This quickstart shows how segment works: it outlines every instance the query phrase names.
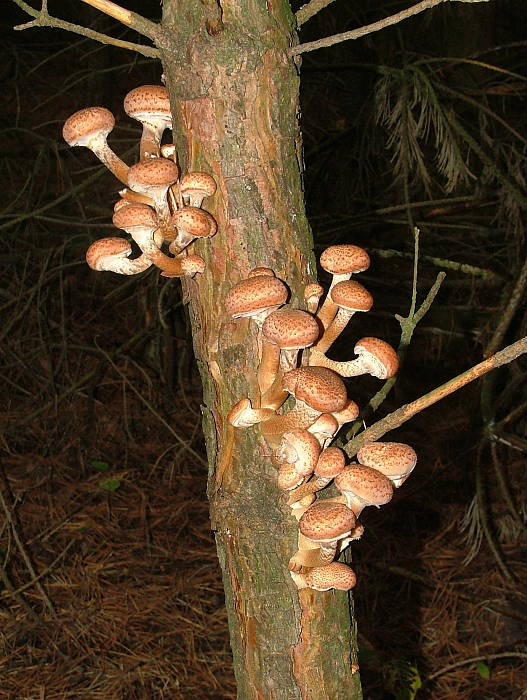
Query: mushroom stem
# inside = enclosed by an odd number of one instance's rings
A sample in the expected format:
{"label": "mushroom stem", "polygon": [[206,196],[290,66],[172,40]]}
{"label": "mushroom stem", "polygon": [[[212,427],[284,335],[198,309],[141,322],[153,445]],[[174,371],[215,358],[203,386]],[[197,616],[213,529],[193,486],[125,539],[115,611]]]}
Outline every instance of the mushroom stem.
{"label": "mushroom stem", "polygon": [[354,315],[355,311],[350,311],[339,307],[337,312],[333,319],[325,329],[321,338],[313,347],[311,351],[317,351],[320,353],[325,353],[336,340],[346,327],[350,319]]}

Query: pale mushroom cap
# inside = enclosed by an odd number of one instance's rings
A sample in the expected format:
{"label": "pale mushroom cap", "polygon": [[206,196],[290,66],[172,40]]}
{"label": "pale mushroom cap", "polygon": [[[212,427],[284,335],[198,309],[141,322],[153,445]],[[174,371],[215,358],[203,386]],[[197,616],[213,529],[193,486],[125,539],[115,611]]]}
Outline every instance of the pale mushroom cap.
{"label": "pale mushroom cap", "polygon": [[354,351],[357,355],[361,356],[363,360],[367,360],[370,367],[370,374],[381,379],[386,379],[392,377],[397,373],[399,366],[399,362],[397,354],[393,347],[386,342],[380,339],[372,337],[366,337],[359,340],[354,347]]}
{"label": "pale mushroom cap", "polygon": [[115,123],[115,119],[112,113],[107,109],[103,107],[89,107],[80,110],[71,115],[64,124],[62,133],[65,141],[71,146],[84,146],[88,145],[91,139],[98,135],[102,135],[106,136],[113,130]]}
{"label": "pale mushroom cap", "polygon": [[131,117],[140,121],[148,121],[149,116],[165,117],[170,122],[171,116],[170,104],[167,90],[164,86],[156,85],[143,85],[133,89],[124,97],[124,108],[126,113]]}
{"label": "pale mushroom cap", "polygon": [[299,529],[304,536],[316,542],[332,541],[342,537],[349,533],[354,528],[356,520],[353,511],[343,504],[333,502],[325,501],[317,501],[307,509],[300,519],[299,524]]}
{"label": "pale mushroom cap", "polygon": [[367,270],[370,264],[370,258],[366,251],[358,246],[349,244],[333,245],[324,250],[320,257],[320,264],[323,269],[333,274],[351,274]]}
{"label": "pale mushroom cap", "polygon": [[322,413],[313,424],[308,427],[309,431],[316,435],[318,439],[328,439],[333,437],[339,429],[339,424],[336,418],[330,413]]}
{"label": "pale mushroom cap", "polygon": [[115,211],[112,220],[113,223],[116,227],[127,231],[136,228],[149,228],[154,229],[158,227],[158,220],[155,212],[150,206],[138,204],[128,204]]}
{"label": "pale mushroom cap", "polygon": [[354,464],[347,467],[339,474],[335,477],[334,482],[338,489],[343,493],[351,493],[366,505],[374,505],[378,507],[387,503],[391,500],[393,493],[393,486],[390,480],[380,472],[373,468],[367,466]]}
{"label": "pale mushroom cap", "polygon": [[86,252],[86,261],[90,268],[99,271],[104,271],[106,268],[105,263],[111,259],[128,257],[132,253],[132,248],[129,242],[124,239],[116,237],[106,237],[93,242],[88,248]]}
{"label": "pale mushroom cap", "polygon": [[172,214],[171,221],[173,225],[182,230],[195,237],[206,237],[213,236],[217,230],[217,223],[213,216],[209,213],[199,208],[195,207],[187,206],[176,211]]}
{"label": "pale mushroom cap", "polygon": [[314,435],[304,429],[294,429],[283,434],[281,444],[276,453],[278,458],[286,462],[294,464],[297,471],[304,476],[312,473],[317,462],[321,450],[319,442]]}
{"label": "pale mushroom cap", "polygon": [[330,447],[323,450],[320,454],[315,469],[315,474],[319,477],[332,479],[334,478],[343,471],[346,465],[346,455],[339,447]]}
{"label": "pale mushroom cap", "polygon": [[294,350],[308,347],[315,343],[318,338],[320,332],[319,327],[315,319],[308,313],[300,310],[283,308],[274,311],[267,317],[262,326],[262,332],[267,341],[285,350]]}
{"label": "pale mushroom cap", "polygon": [[404,443],[390,442],[372,442],[361,447],[357,454],[357,458],[360,463],[373,468],[377,470],[389,478],[409,474],[415,466],[418,457],[412,447]]}
{"label": "pale mushroom cap", "polygon": [[341,410],[347,404],[347,397],[346,388],[340,376],[335,372],[327,368],[314,366],[296,368],[285,373],[283,377],[283,385],[284,389],[314,409],[319,410],[323,413]]}
{"label": "pale mushroom cap", "polygon": [[187,174],[180,179],[180,190],[182,195],[185,196],[199,195],[205,197],[212,196],[216,191],[216,183],[213,177],[207,173],[201,172],[193,172]]}
{"label": "pale mushroom cap", "polygon": [[370,310],[373,304],[373,298],[369,291],[360,283],[353,280],[345,280],[334,285],[330,293],[331,300],[338,306],[349,311],[360,311],[365,312]]}
{"label": "pale mushroom cap", "polygon": [[286,302],[288,295],[288,290],[284,283],[276,277],[267,275],[258,275],[239,282],[228,291],[225,300],[225,308],[228,314],[234,318],[256,314],[266,309],[277,308]]}
{"label": "pale mushroom cap", "polygon": [[128,185],[132,190],[137,189],[142,191],[151,187],[155,188],[164,186],[168,188],[172,184],[176,182],[178,178],[179,172],[178,166],[171,160],[159,157],[146,159],[130,166],[128,173]]}
{"label": "pale mushroom cap", "polygon": [[340,590],[349,590],[356,585],[356,576],[353,570],[345,564],[338,562],[333,562],[327,565],[311,568],[304,576],[305,581],[309,588],[319,591],[326,591],[333,588]]}

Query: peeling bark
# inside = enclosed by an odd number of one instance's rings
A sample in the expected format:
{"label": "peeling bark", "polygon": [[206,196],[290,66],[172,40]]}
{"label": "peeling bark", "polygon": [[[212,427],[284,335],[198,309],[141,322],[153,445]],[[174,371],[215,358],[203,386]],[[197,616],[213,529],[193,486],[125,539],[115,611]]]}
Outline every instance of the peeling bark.
{"label": "peeling bark", "polygon": [[357,654],[352,637],[347,593],[297,591],[287,569],[287,562],[296,549],[297,524],[276,485],[276,473],[258,427],[236,430],[226,424],[225,415],[244,395],[254,398],[257,388],[257,354],[256,327],[246,319],[232,321],[223,311],[223,300],[229,288],[256,266],[269,266],[290,287],[292,305],[302,308],[302,286],[316,279],[311,235],[305,214],[301,176],[301,145],[298,121],[298,70],[287,51],[297,40],[290,4],[282,0],[225,0],[220,7],[210,2],[202,3],[165,0],[158,44],[174,113],[174,134],[182,169],[210,172],[219,186],[216,195],[204,203],[218,221],[218,235],[195,244],[193,252],[206,259],[205,273],[183,283],[189,304],[195,351],[203,383],[203,421],[210,467],[208,492],[211,504],[211,520],[223,573],[239,699],[284,699],[288,698],[356,700],[361,697],[358,675],[351,672]]}

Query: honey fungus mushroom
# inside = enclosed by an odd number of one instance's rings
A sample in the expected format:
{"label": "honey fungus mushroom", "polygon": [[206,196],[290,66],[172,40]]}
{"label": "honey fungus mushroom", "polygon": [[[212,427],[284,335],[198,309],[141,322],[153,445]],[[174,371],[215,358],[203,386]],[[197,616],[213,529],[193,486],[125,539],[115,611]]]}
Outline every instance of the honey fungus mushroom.
{"label": "honey fungus mushroom", "polygon": [[356,584],[356,577],[355,573],[350,567],[343,563],[337,562],[332,562],[322,566],[313,567],[303,574],[292,572],[290,573],[296,586],[300,589],[307,588],[323,592],[332,589],[347,591],[353,588]]}
{"label": "honey fungus mushroom", "polygon": [[393,347],[383,340],[372,337],[365,337],[357,342],[353,350],[358,357],[345,363],[329,359],[326,355],[313,348],[310,353],[310,365],[330,368],[343,377],[349,377],[369,374],[380,379],[387,379],[392,377],[397,373],[399,366],[398,356]]}
{"label": "honey fungus mushroom", "polygon": [[288,295],[288,290],[285,284],[273,275],[263,274],[250,277],[235,284],[228,292],[225,299],[225,311],[233,318],[251,317],[260,328],[268,315],[286,302]]}
{"label": "honey fungus mushroom", "polygon": [[131,275],[140,273],[147,269],[152,265],[152,261],[144,255],[130,261],[129,257],[132,252],[132,248],[129,242],[119,237],[106,237],[93,242],[86,251],[86,262],[91,269],[98,271],[112,271],[120,274]]}
{"label": "honey fungus mushroom", "polygon": [[327,500],[316,502],[308,508],[299,520],[299,529],[302,535],[319,546],[320,550],[318,556],[320,566],[332,561],[335,555],[338,541],[350,536],[356,525],[356,518],[352,510],[345,505]]}
{"label": "honey fungus mushroom", "polygon": [[348,506],[358,518],[364,508],[372,505],[378,507],[386,504],[392,499],[393,491],[392,482],[385,475],[373,468],[359,464],[354,464],[345,468],[336,476],[334,481],[335,485],[345,497]]}
{"label": "honey fungus mushroom", "polygon": [[124,110],[131,117],[141,123],[143,128],[140,143],[140,160],[159,156],[162,137],[165,129],[172,129],[172,117],[167,89],[160,85],[143,85],[133,89],[124,97]]}
{"label": "honey fungus mushroom", "polygon": [[405,443],[389,442],[375,442],[364,445],[358,452],[357,457],[358,461],[362,464],[373,468],[380,472],[392,481],[396,488],[402,485],[413,470],[417,461],[417,456],[413,448]]}

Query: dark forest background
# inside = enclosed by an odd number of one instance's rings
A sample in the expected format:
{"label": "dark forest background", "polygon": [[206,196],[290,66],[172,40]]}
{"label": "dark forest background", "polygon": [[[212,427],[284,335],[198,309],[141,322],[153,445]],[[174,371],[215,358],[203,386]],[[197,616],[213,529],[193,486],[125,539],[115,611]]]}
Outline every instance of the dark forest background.
{"label": "dark forest background", "polygon": [[[0,114],[1,353],[0,470],[0,699],[54,698],[235,698],[221,579],[208,519],[205,454],[201,435],[200,388],[180,286],[153,271],[131,278],[92,272],[84,262],[85,249],[94,239],[112,234],[111,211],[120,186],[85,149],[69,149],[60,136],[65,117],[84,106],[105,105],[117,115],[111,145],[127,161],[134,159],[140,127],[125,116],[121,100],[132,87],[161,80],[157,62],[56,29],[12,30],[29,19],[12,2],[3,2],[1,18],[0,77],[4,106]],[[353,242],[368,249],[373,265],[360,279],[374,295],[374,309],[353,322],[332,356],[348,360],[353,339],[375,334],[398,346],[401,328],[394,315],[406,316],[411,305],[416,226],[420,229],[417,300],[422,301],[441,270],[447,273],[434,304],[415,331],[395,388],[377,411],[378,417],[417,397],[527,333],[525,235],[527,196],[527,32],[522,0],[495,0],[481,4],[447,3],[389,30],[304,55],[301,68],[306,200],[318,252],[331,243]],[[514,700],[527,697],[526,500],[527,399],[525,358],[519,360],[425,411],[389,437],[412,444],[420,457],[415,472],[388,507],[365,514],[366,535],[352,547],[364,698]],[[306,41],[367,24],[404,8],[405,3],[376,0],[355,4],[338,1],[307,23],[300,35]],[[77,2],[49,2],[49,13],[133,42],[140,39],[107,17]],[[362,378],[353,382],[354,399],[364,407],[379,387],[377,380]],[[128,0],[126,7],[158,20],[160,3]]]}

